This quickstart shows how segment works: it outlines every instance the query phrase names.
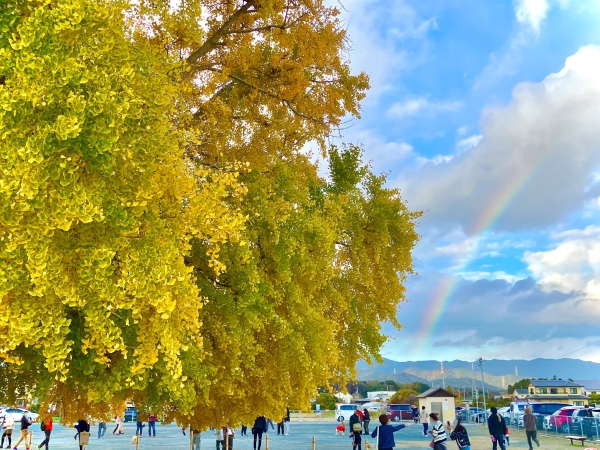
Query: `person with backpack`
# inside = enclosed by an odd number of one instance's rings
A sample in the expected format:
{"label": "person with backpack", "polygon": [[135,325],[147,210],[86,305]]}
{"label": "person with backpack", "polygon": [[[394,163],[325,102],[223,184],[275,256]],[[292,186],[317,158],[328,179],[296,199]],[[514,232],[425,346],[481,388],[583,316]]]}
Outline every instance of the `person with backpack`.
{"label": "person with backpack", "polygon": [[23,414],[20,421],[21,427],[20,434],[20,438],[13,448],[13,450],[17,450],[17,449],[21,442],[24,442],[26,446],[26,449],[29,450],[27,440],[28,429],[32,422],[26,415],[27,414]]}
{"label": "person with backpack", "polygon": [[14,420],[11,414],[5,412],[5,414],[0,421],[2,425],[3,432],[0,443],[0,448],[3,448],[4,444],[4,439],[7,438],[8,445],[5,448],[10,450],[11,446],[12,433],[14,428]]}
{"label": "person with backpack", "polygon": [[48,446],[50,438],[51,433],[53,428],[53,424],[52,417],[50,417],[40,423],[40,428],[43,433],[44,431],[45,438],[42,442],[42,443],[38,445],[38,449],[40,449],[45,446],[46,450],[48,450]]}
{"label": "person with backpack", "polygon": [[74,439],[77,439],[79,436],[79,449],[82,450],[84,449],[84,445],[85,439],[82,439],[82,433],[89,433],[90,429],[90,425],[89,424],[86,420],[82,419],[80,419],[74,427],[77,431],[76,435],[75,435]]}
{"label": "person with backpack", "polygon": [[504,443],[506,428],[507,428],[505,420],[503,416],[498,413],[496,407],[490,408],[491,414],[488,420],[488,429],[493,445],[493,450],[497,450],[498,443],[501,450],[506,450]]}

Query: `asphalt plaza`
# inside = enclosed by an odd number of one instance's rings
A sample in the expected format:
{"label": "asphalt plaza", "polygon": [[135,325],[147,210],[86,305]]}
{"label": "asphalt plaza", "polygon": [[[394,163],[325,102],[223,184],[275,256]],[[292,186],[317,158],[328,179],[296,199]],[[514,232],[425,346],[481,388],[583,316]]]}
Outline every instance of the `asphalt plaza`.
{"label": "asphalt plaza", "polygon": [[[135,433],[135,423],[124,423],[125,435],[112,435],[115,423],[108,423],[104,439],[97,439],[98,425],[92,425],[91,430],[90,443],[85,449],[92,450],[156,450],[163,448],[186,450],[191,449],[189,431],[183,436],[181,428],[173,424],[163,426],[157,423],[155,439],[148,437],[148,428],[146,427],[137,447],[130,443]],[[312,437],[316,438],[316,450],[333,449],[342,449],[353,450],[348,432],[344,435],[335,435],[336,422],[327,422],[291,422],[289,436],[278,436],[275,430],[269,429],[267,435],[263,435],[262,449],[266,449],[266,436],[269,435],[269,450],[313,450]],[[410,450],[429,449],[429,438],[423,436],[421,424],[408,423],[409,427],[395,433],[396,448]],[[49,450],[78,450],[78,441],[74,439],[77,430],[54,424],[50,442]],[[492,450],[486,427],[481,426],[467,425],[472,450]],[[241,436],[239,426],[236,430],[236,436],[233,449],[248,450],[253,449],[253,438],[248,426],[248,436]],[[540,436],[544,450],[575,448],[563,439],[547,438]],[[201,432],[200,450],[216,449],[214,431]],[[523,432],[511,432],[510,449],[528,449]],[[39,427],[39,423],[34,423],[31,428],[34,434],[33,440],[34,445],[32,450],[36,450],[38,445],[44,438],[44,434]],[[374,439],[369,436],[363,436],[363,450],[366,450],[365,440],[374,445]],[[13,434],[13,446],[19,438],[18,424]],[[455,442],[447,442],[448,450],[457,448]],[[25,446],[21,443],[20,450],[24,450]],[[369,430],[374,429],[372,422]],[[591,448],[600,448],[593,444]]]}

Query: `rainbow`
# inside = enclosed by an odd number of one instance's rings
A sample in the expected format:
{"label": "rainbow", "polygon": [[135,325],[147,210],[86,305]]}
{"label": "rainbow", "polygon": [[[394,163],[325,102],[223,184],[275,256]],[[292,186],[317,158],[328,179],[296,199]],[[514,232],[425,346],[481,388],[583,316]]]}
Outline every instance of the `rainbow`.
{"label": "rainbow", "polygon": [[[532,169],[528,171],[523,170],[515,176],[499,190],[483,211],[468,234],[476,236],[475,242],[461,259],[462,263],[459,269],[464,267],[476,258],[480,245],[484,241],[485,235],[498,221],[513,201],[535,177],[555,152],[549,152],[536,164],[532,165]],[[420,325],[417,335],[418,346],[417,355],[421,355],[425,349],[430,347],[437,327],[446,312],[451,299],[459,285],[462,277],[455,276],[444,279],[436,289],[428,305],[428,311]]]}

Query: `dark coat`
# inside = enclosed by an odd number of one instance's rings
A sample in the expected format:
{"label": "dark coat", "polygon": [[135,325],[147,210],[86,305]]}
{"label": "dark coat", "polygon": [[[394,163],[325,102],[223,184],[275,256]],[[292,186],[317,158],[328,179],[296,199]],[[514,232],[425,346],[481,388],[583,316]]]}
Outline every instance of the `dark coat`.
{"label": "dark coat", "polygon": [[362,412],[364,413],[364,419],[362,420],[366,421],[370,421],[370,414],[367,409],[366,411]]}
{"label": "dark coat", "polygon": [[350,418],[349,423],[351,433],[353,430],[353,424],[362,422],[361,421],[359,415],[355,412]]}
{"label": "dark coat", "polygon": [[504,417],[497,413],[495,414],[491,414],[488,420],[488,426],[489,434],[493,436],[504,436],[506,432],[506,423]]}
{"label": "dark coat", "polygon": [[267,432],[268,426],[265,416],[261,416],[256,418],[254,424],[252,428],[252,433],[254,434]]}

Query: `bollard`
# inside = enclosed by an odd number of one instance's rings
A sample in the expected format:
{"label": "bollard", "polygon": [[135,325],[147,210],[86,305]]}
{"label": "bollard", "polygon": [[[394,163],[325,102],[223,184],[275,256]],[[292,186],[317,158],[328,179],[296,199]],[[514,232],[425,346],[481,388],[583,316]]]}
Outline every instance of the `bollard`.
{"label": "bollard", "polygon": [[[190,450],[193,450],[193,446],[194,432],[190,426]],[[137,448],[135,449],[137,450]]]}
{"label": "bollard", "polygon": [[269,450],[269,436],[267,433],[266,438],[265,450]]}
{"label": "bollard", "polygon": [[224,434],[225,445],[225,449],[228,450],[229,450],[229,439],[228,432],[227,430]]}
{"label": "bollard", "polygon": [[316,439],[313,435],[312,440],[312,450],[316,450]]}

